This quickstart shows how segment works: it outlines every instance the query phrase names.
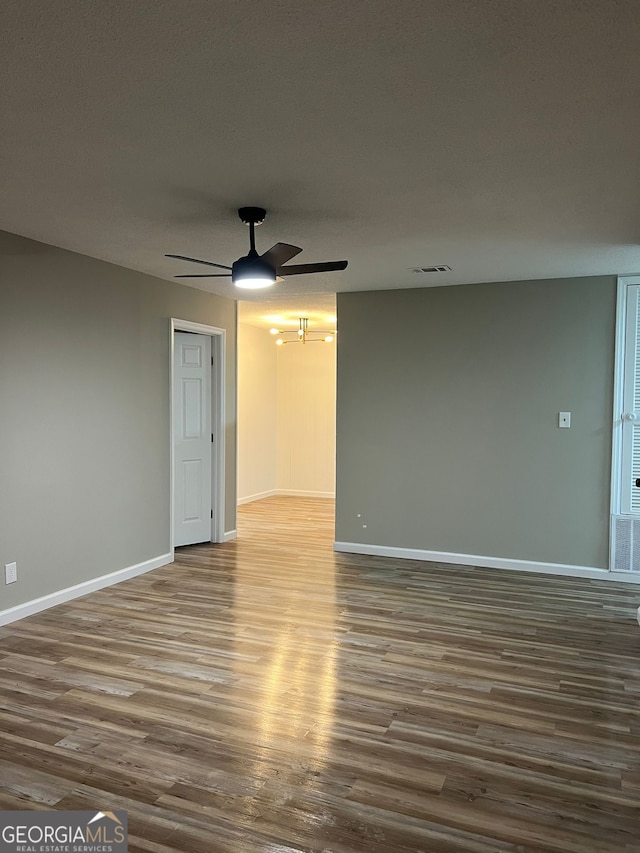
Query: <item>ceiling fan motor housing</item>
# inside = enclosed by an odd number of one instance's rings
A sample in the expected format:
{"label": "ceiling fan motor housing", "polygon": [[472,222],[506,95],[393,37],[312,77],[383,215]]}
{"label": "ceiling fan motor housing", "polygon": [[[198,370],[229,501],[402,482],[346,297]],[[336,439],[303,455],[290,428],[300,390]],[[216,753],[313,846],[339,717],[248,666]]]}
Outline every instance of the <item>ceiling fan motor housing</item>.
{"label": "ceiling fan motor housing", "polygon": [[232,268],[232,281],[243,278],[254,277],[258,278],[267,276],[271,277],[274,281],[276,276],[274,267],[272,266],[259,255],[256,250],[252,249],[247,255],[240,258],[233,263]]}

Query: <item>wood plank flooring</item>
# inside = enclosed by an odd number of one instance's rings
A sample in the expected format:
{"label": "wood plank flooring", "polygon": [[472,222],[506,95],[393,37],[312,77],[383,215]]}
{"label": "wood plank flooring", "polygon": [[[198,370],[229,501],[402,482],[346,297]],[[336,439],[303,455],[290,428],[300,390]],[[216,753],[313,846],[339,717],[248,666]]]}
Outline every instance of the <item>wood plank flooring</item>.
{"label": "wood plank flooring", "polygon": [[333,502],[275,497],[241,507],[238,541],[180,549],[175,564],[0,629],[0,809],[127,809],[132,853],[499,853],[616,853],[640,850],[640,630],[635,619],[640,589],[626,585],[332,553]]}

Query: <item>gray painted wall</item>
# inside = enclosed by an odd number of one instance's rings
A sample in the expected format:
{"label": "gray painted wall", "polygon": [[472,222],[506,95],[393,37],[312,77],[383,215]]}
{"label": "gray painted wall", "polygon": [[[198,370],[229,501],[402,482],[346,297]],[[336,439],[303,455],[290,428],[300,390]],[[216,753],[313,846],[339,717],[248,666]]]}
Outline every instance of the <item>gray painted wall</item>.
{"label": "gray painted wall", "polygon": [[0,233],[0,569],[10,560],[18,563],[19,582],[6,587],[0,577],[0,610],[169,552],[169,366],[170,316],[227,329],[226,376],[227,399],[225,530],[235,529],[236,483],[235,413],[236,409],[236,302],[1,232]]}
{"label": "gray painted wall", "polygon": [[[339,329],[338,372],[336,540],[341,541],[607,568],[616,277],[601,277],[338,294]],[[558,411],[572,411],[572,429],[557,429]]]}

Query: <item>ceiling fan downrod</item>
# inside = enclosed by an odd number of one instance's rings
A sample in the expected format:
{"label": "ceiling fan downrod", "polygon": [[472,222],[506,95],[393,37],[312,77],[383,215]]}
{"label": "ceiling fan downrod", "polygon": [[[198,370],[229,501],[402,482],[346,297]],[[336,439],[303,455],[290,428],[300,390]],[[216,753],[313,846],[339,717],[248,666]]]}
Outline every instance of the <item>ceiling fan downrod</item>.
{"label": "ceiling fan downrod", "polygon": [[250,229],[250,248],[249,255],[258,254],[255,245],[255,226],[263,223],[266,216],[266,210],[259,207],[248,206],[237,209],[239,217],[243,223],[248,225]]}

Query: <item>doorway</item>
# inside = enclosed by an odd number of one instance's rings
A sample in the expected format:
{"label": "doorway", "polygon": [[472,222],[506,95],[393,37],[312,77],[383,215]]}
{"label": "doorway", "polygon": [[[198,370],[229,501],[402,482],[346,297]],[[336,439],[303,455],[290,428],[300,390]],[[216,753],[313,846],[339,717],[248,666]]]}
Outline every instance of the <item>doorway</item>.
{"label": "doorway", "polygon": [[[281,314],[273,315],[274,305],[255,302],[238,302],[238,505],[277,495],[311,498],[333,498],[335,494],[336,341],[312,340],[303,345],[295,338],[301,312],[309,316],[310,330],[336,328],[335,294],[314,295],[314,302],[302,311],[279,308]],[[283,334],[272,334],[269,329],[276,331],[280,328],[287,331]]]}

